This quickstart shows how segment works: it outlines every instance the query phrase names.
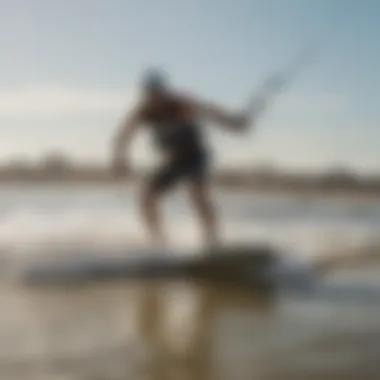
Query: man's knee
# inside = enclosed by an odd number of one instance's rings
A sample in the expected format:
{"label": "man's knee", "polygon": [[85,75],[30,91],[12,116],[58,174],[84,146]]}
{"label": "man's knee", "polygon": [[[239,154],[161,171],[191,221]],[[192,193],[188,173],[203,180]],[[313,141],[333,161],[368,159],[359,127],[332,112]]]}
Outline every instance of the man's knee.
{"label": "man's knee", "polygon": [[152,207],[156,204],[159,194],[155,187],[151,186],[148,184],[142,189],[141,194],[140,201],[141,199],[141,205],[143,208],[147,208]]}
{"label": "man's knee", "polygon": [[192,199],[196,206],[203,209],[208,209],[212,207],[212,204],[210,196],[208,190],[207,185],[202,182],[194,182],[190,184],[190,194]]}

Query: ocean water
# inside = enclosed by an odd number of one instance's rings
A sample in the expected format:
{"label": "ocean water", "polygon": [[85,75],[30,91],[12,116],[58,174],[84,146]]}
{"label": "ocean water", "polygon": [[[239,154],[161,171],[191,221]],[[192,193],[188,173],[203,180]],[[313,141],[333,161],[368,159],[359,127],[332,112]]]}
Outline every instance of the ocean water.
{"label": "ocean water", "polygon": [[[0,379],[172,379],[322,379],[380,379],[380,266],[373,259],[369,265],[365,263],[338,271],[321,281],[322,286],[315,293],[302,296],[290,293],[269,296],[246,291],[176,282],[161,283],[97,283],[79,286],[28,288],[12,280],[12,276],[2,276],[0,295],[2,310],[0,314]],[[79,251],[89,255],[93,252],[133,254],[135,248],[148,246],[138,213],[138,187],[56,187],[50,186],[0,188],[0,255],[3,275],[33,260],[61,254],[63,246],[69,256]],[[312,198],[215,190],[224,241],[229,242],[269,242],[279,247],[284,253],[308,261],[322,255],[350,252],[365,255],[367,248],[377,244],[380,224],[380,201],[367,199]],[[186,194],[180,193],[166,199],[163,208],[166,228],[174,251],[182,252],[184,247],[201,246],[201,235],[187,202]]]}

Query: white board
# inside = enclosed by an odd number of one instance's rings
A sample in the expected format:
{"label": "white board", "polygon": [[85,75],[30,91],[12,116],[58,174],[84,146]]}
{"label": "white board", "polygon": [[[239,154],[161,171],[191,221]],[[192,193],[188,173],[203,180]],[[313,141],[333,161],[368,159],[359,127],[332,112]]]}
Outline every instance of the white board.
{"label": "white board", "polygon": [[24,281],[28,283],[40,283],[79,282],[91,280],[113,279],[122,278],[164,277],[180,275],[186,267],[196,259],[192,258],[176,256],[151,256],[133,257],[127,256],[125,257],[108,259],[107,257],[97,258],[82,258],[49,262],[30,263],[24,270],[23,277]]}
{"label": "white board", "polygon": [[305,286],[312,280],[313,272],[311,268],[292,260],[284,260],[278,255],[272,256],[260,247],[251,246],[242,248],[232,247],[209,254],[191,256],[169,255],[155,253],[150,255],[145,253],[130,255],[115,257],[111,258],[104,254],[84,257],[72,256],[68,258],[63,255],[62,259],[49,262],[44,261],[31,263],[25,267],[22,277],[23,281],[29,284],[54,284],[77,283],[100,280],[169,278],[201,278],[206,280],[212,277],[220,279],[225,278],[229,281],[260,283],[272,283],[278,286]]}

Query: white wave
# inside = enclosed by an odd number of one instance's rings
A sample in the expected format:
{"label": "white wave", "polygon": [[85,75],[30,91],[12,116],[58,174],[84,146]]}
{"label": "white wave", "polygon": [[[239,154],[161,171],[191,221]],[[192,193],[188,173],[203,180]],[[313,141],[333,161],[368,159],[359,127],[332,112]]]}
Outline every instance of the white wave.
{"label": "white wave", "polygon": [[[112,247],[146,245],[146,238],[139,214],[130,210],[111,210],[81,209],[46,213],[26,209],[13,212],[0,220],[0,245],[5,249],[23,248],[26,253],[28,249],[48,246],[61,245],[96,246]],[[365,242],[377,236],[377,228],[368,224],[330,224],[314,222],[298,222],[286,223],[264,222],[258,220],[246,221],[232,220],[225,216],[222,225],[223,237],[226,242],[245,242],[268,241],[285,249],[306,251],[312,254],[316,254],[333,245],[343,243],[349,247],[360,246]],[[197,247],[201,242],[201,235],[195,219],[192,215],[187,214],[175,215],[165,215],[165,226],[173,247]]]}
{"label": "white wave", "polygon": [[[7,210],[0,215],[0,256],[15,261],[30,259],[31,256],[62,255],[63,249],[75,255],[79,251],[83,254],[92,254],[102,252],[106,255],[132,253],[135,247],[149,247],[137,206],[129,193],[121,197],[112,192],[83,192],[59,192],[53,195],[44,189],[43,193],[27,193],[29,201],[25,202],[25,195],[0,196],[0,206]],[[247,195],[240,199],[229,195],[226,199],[219,201],[222,225],[222,234],[224,242],[267,242],[277,247],[286,254],[301,255],[308,260],[320,254],[333,249],[359,249],[378,237],[378,226],[372,223],[374,219],[314,217],[309,211],[300,216],[299,205],[295,200],[275,199],[275,204],[268,199],[249,198]],[[201,232],[198,226],[195,215],[177,198],[167,201],[163,214],[164,222],[171,245],[174,251],[196,250],[201,244]],[[242,203],[249,212],[249,217],[240,214]],[[255,209],[260,211],[255,215]]]}

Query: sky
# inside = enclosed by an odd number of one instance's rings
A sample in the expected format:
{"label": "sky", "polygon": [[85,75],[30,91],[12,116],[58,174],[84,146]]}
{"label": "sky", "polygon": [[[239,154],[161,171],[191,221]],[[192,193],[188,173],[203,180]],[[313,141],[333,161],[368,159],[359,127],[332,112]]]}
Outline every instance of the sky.
{"label": "sky", "polygon": [[[76,160],[106,162],[110,155],[110,142],[120,120],[137,100],[139,77],[146,67],[163,67],[174,86],[198,94],[203,98],[236,111],[245,106],[248,96],[269,74],[284,69],[304,47],[315,47],[315,58],[311,65],[305,68],[275,100],[247,135],[233,135],[213,125],[204,126],[218,166],[248,166],[268,163],[284,167],[317,170],[332,166],[346,166],[370,172],[380,172],[380,108],[378,104],[380,97],[380,44],[380,2],[374,0],[128,0],[0,0],[0,160],[23,158],[38,159],[48,151],[64,151]],[[132,147],[132,157],[136,165],[150,165],[156,158],[147,135],[141,132]]]}

